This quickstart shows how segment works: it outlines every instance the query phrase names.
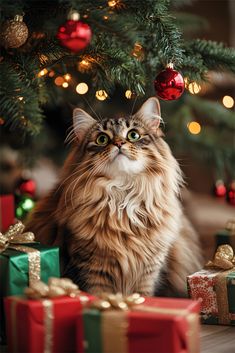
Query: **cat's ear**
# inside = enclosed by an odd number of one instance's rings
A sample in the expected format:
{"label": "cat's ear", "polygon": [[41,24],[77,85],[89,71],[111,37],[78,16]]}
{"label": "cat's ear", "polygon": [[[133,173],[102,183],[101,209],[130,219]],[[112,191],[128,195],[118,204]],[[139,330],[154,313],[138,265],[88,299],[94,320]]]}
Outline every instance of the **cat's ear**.
{"label": "cat's ear", "polygon": [[152,131],[152,132],[156,132],[159,126],[162,119],[161,117],[161,113],[159,100],[155,97],[151,97],[143,104],[139,110],[135,115],[141,118],[149,127]]}
{"label": "cat's ear", "polygon": [[73,112],[73,128],[76,135],[79,141],[81,141],[86,133],[89,129],[90,127],[96,123],[96,120],[94,119],[87,113],[83,110],[79,108],[75,108]]}

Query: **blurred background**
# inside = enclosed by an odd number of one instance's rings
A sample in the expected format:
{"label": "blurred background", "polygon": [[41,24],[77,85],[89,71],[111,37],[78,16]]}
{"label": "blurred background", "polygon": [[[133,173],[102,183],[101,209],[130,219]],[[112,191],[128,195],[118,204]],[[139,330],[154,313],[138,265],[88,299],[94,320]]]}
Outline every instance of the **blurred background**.
{"label": "blurred background", "polygon": [[[205,247],[210,250],[206,251],[208,258],[213,250],[213,235],[219,228],[225,228],[227,221],[235,218],[235,163],[234,159],[235,149],[235,118],[234,107],[235,85],[235,75],[228,72],[221,72],[209,71],[206,82],[185,82],[186,92],[179,100],[169,102],[161,101],[162,115],[165,124],[163,128],[167,141],[170,145],[184,172],[188,188],[182,191],[182,199],[186,210],[196,228],[200,233]],[[106,116],[135,112],[147,97],[155,95],[154,86],[150,84],[145,96],[140,96],[132,89],[116,85],[112,92],[108,93],[103,89],[90,89],[92,85],[92,78],[88,75],[89,67],[94,64],[90,58],[85,58],[77,63],[78,72],[65,66],[59,69],[51,69],[39,71],[39,78],[46,76],[49,85],[53,86],[53,94],[43,108],[46,118],[42,131],[36,136],[25,135],[18,131],[10,128],[4,124],[4,117],[0,119],[1,128],[1,146],[0,163],[1,171],[0,182],[1,194],[18,193],[20,189],[28,191],[35,201],[42,197],[51,189],[58,179],[61,167],[69,151],[69,147],[64,142],[72,123],[72,111],[75,106],[79,106],[94,116],[94,112],[99,115]],[[228,46],[235,47],[235,0],[197,0],[190,3],[181,1],[180,14],[177,18],[185,39],[198,38],[223,42]],[[145,55],[143,47],[135,49],[137,56]],[[25,181],[29,183],[22,186]]]}

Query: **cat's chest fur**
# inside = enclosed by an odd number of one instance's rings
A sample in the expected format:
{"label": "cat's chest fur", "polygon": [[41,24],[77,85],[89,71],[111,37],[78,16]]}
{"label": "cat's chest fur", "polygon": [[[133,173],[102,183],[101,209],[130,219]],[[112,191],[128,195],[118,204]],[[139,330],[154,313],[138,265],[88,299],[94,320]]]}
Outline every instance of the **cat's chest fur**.
{"label": "cat's chest fur", "polygon": [[[133,285],[143,275],[146,268],[154,267],[156,262],[163,261],[165,254],[162,250],[163,246],[166,250],[171,242],[171,233],[164,226],[158,227],[165,216],[163,210],[156,202],[153,190],[148,189],[148,183],[139,183],[135,180],[128,180],[118,179],[107,182],[101,179],[96,181],[95,194],[88,190],[80,190],[74,199],[75,206],[74,210],[68,219],[68,227],[73,235],[73,239],[71,245],[71,254],[77,248],[82,255],[89,242],[90,252],[90,263],[93,261],[105,271],[106,267],[110,269],[110,263],[116,263],[115,272],[119,268],[120,283],[124,287]],[[122,291],[124,288],[117,288]],[[171,221],[168,225],[171,227]],[[165,236],[167,232],[169,236]]]}

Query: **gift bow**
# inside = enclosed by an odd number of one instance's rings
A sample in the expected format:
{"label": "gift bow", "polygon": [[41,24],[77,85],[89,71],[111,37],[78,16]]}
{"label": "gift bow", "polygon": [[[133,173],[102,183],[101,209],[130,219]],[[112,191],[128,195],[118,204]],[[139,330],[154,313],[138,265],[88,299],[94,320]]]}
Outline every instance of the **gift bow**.
{"label": "gift bow", "polygon": [[235,258],[233,249],[230,245],[226,244],[222,245],[221,245],[218,247],[213,260],[208,262],[206,265],[206,267],[213,267],[225,270],[227,270],[231,269],[235,267]]}
{"label": "gift bow", "polygon": [[9,247],[14,246],[21,244],[24,244],[34,242],[35,238],[33,233],[31,232],[27,232],[23,233],[25,227],[20,220],[17,223],[9,227],[8,231],[4,233],[4,234],[0,232],[0,253],[4,251]]}
{"label": "gift bow", "polygon": [[61,296],[67,296],[74,297],[79,296],[81,302],[86,302],[90,299],[87,296],[80,294],[81,292],[78,287],[73,281],[68,278],[57,278],[51,277],[48,282],[48,285],[41,281],[37,281],[33,282],[31,286],[26,288],[25,291],[26,296],[30,299],[38,299],[53,298]]}
{"label": "gift bow", "polygon": [[100,299],[96,300],[91,303],[91,306],[99,310],[107,310],[111,309],[122,310],[127,310],[131,308],[136,305],[141,304],[145,301],[145,298],[140,295],[141,294],[135,293],[133,294],[128,296],[124,296],[120,293],[114,294],[107,293],[103,293],[102,295],[101,293]]}

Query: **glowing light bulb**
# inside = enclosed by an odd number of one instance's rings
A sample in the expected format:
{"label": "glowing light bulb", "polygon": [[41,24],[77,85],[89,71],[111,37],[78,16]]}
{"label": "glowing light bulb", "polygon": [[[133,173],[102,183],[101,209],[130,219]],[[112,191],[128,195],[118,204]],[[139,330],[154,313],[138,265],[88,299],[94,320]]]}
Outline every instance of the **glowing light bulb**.
{"label": "glowing light bulb", "polygon": [[108,96],[108,95],[105,90],[98,90],[100,91],[96,91],[96,98],[101,101],[104,101]]}
{"label": "glowing light bulb", "polygon": [[228,95],[224,96],[222,101],[223,105],[227,108],[232,108],[234,105],[234,99],[230,96],[226,96]]}
{"label": "glowing light bulb", "polygon": [[132,91],[130,90],[126,90],[125,95],[125,96],[127,99],[131,99],[132,97]]}
{"label": "glowing light bulb", "polygon": [[46,69],[41,70],[38,74],[38,77],[42,77],[46,75],[48,72],[48,70]]}
{"label": "glowing light bulb", "polygon": [[62,85],[63,88],[67,88],[69,86],[68,82],[63,82]]}
{"label": "glowing light bulb", "polygon": [[114,0],[110,1],[108,1],[108,6],[113,7],[115,7],[117,2]]}
{"label": "glowing light bulb", "polygon": [[23,97],[21,96],[17,98],[19,99],[18,100],[22,101],[23,99]]}
{"label": "glowing light bulb", "polygon": [[89,88],[87,84],[83,82],[79,83],[76,87],[76,91],[77,93],[82,95],[87,93]]}
{"label": "glowing light bulb", "polygon": [[191,122],[187,125],[188,129],[191,134],[199,134],[201,131],[201,126],[198,122],[194,121]]}
{"label": "glowing light bulb", "polygon": [[61,86],[64,82],[64,78],[60,76],[58,76],[54,81],[57,86]]}
{"label": "glowing light bulb", "polygon": [[188,86],[188,89],[191,94],[198,94],[201,90],[201,86],[195,82],[191,82]]}
{"label": "glowing light bulb", "polygon": [[71,79],[71,75],[67,73],[68,74],[66,74],[63,76],[66,81],[70,81]]}

